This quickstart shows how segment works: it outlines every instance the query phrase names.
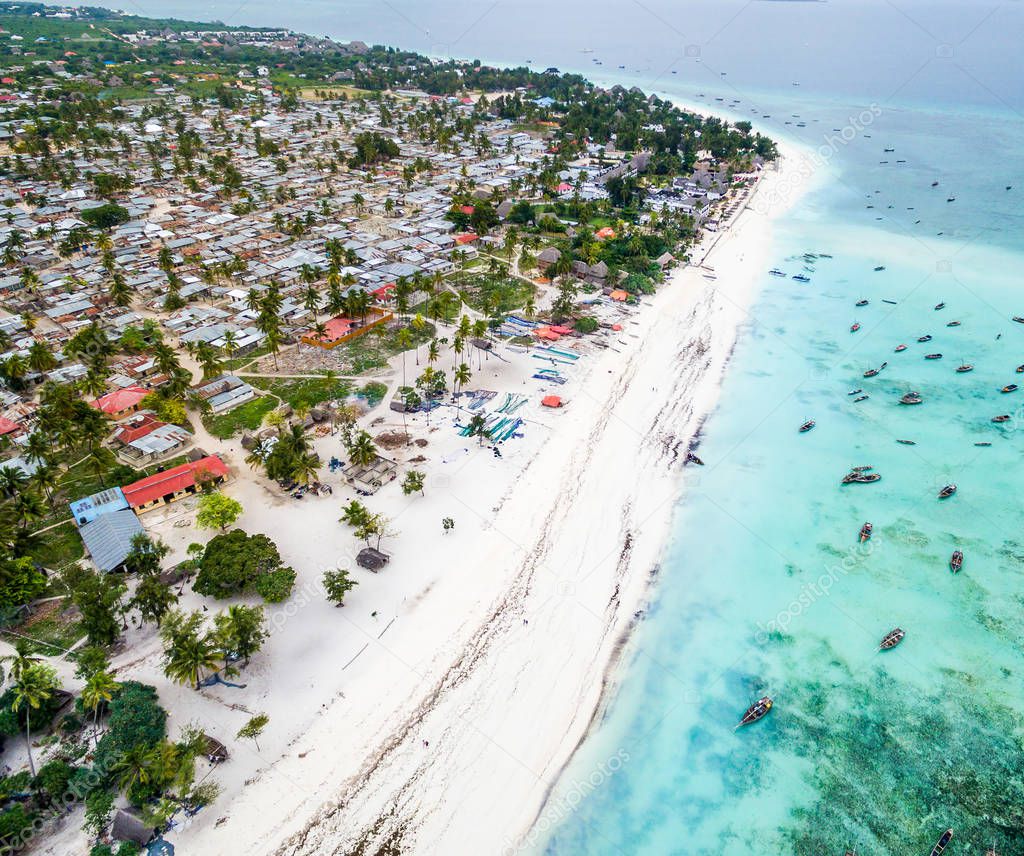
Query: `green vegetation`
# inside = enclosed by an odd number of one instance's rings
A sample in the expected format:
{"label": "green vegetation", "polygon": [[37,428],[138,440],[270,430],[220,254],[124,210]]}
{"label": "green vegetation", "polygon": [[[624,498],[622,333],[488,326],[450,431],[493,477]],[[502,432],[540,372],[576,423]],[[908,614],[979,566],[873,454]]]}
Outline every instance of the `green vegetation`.
{"label": "green vegetation", "polygon": [[256,431],[262,424],[264,417],[277,406],[272,396],[260,396],[249,401],[230,411],[219,414],[203,415],[203,424],[212,435],[222,439],[227,439],[242,430]]}
{"label": "green vegetation", "polygon": [[501,274],[489,273],[483,274],[459,275],[453,282],[465,302],[474,309],[488,315],[496,315],[505,314],[522,307],[535,295],[536,287],[531,283],[523,279]]}
{"label": "green vegetation", "polygon": [[311,408],[328,401],[345,399],[351,392],[353,387],[350,381],[335,377],[286,378],[269,376],[245,378],[249,383],[274,395],[294,409],[307,411]]}
{"label": "green vegetation", "polygon": [[276,546],[270,538],[262,534],[249,535],[239,528],[216,536],[208,543],[199,564],[199,572],[193,585],[197,593],[219,599],[230,597],[250,591],[257,587],[261,578],[267,575],[275,575],[270,584],[264,584],[275,597],[280,596],[289,572],[294,583],[294,572],[284,566]]}

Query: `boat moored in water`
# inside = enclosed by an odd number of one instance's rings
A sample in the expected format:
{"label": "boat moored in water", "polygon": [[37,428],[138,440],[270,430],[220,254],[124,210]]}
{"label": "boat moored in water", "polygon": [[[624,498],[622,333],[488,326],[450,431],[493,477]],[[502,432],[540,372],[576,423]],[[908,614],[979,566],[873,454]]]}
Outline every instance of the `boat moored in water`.
{"label": "boat moored in water", "polygon": [[916,441],[911,440],[907,439],[897,439],[897,443],[911,446],[916,445]]}
{"label": "boat moored in water", "polygon": [[897,646],[905,638],[905,631],[898,627],[892,630],[884,636],[879,645],[879,650],[889,650]]}
{"label": "boat moored in water", "polygon": [[939,302],[939,303],[935,305],[934,309],[937,311],[942,309],[946,306],[945,302]]}
{"label": "boat moored in water", "polygon": [[964,557],[962,551],[956,549],[952,554],[950,561],[950,570],[954,573],[958,573],[962,568]]}
{"label": "boat moored in water", "polygon": [[860,299],[862,300],[858,300],[855,304],[856,307],[862,307],[868,305],[869,301],[866,299]]}
{"label": "boat moored in water", "polygon": [[884,362],[876,369],[870,369],[864,372],[864,377],[866,378],[873,377],[877,375],[883,370],[887,367],[888,363]]}
{"label": "boat moored in water", "polygon": [[873,483],[881,480],[881,475],[876,473],[862,472],[852,471],[842,478],[842,484],[861,483]]}
{"label": "boat moored in water", "polygon": [[859,396],[854,399],[854,403],[858,403],[862,401],[869,399],[869,395],[865,394],[860,396]]}
{"label": "boat moored in water", "polygon": [[859,536],[860,543],[863,543],[870,539],[873,531],[873,525],[869,522],[865,522],[861,528]]}
{"label": "boat moored in water", "polygon": [[925,343],[931,341],[933,337],[929,334],[925,334],[925,335],[918,337],[917,341],[920,343]]}
{"label": "boat moored in water", "polygon": [[933,353],[925,355],[925,360],[937,360],[943,357],[942,353]]}
{"label": "boat moored in water", "polygon": [[785,277],[786,273],[784,271],[774,268],[769,271],[771,275],[779,277]]}
{"label": "boat moored in water", "polygon": [[850,330],[851,332],[855,332],[862,328],[861,327],[860,323],[856,322],[855,323],[851,325]]}
{"label": "boat moored in water", "polygon": [[961,323],[959,320],[954,320],[947,323],[946,326],[950,328],[955,327],[961,326],[962,321]]}
{"label": "boat moored in water", "polygon": [[1017,373],[1024,373],[1024,364],[1018,366],[1016,370]]}
{"label": "boat moored in water", "polygon": [[901,398],[899,403],[905,405],[916,405],[923,402],[923,397],[917,391],[911,391],[904,394]]}
{"label": "boat moored in water", "polygon": [[994,423],[1003,423],[1008,422],[1012,418],[1010,414],[1002,414],[994,417],[990,420]]}
{"label": "boat moored in water", "polygon": [[894,349],[897,354],[906,350],[908,346],[905,344],[900,344]]}
{"label": "boat moored in water", "polygon": [[815,427],[816,423],[814,420],[808,420],[802,424],[799,429],[800,433],[805,433],[809,431]]}
{"label": "boat moored in water", "polygon": [[809,277],[804,274],[797,274],[792,277],[793,280],[803,283],[811,282],[810,277]]}
{"label": "boat moored in water", "polygon": [[956,493],[958,487],[954,484],[948,484],[942,488],[938,494],[938,498],[943,499],[947,499]]}
{"label": "boat moored in water", "polygon": [[947,829],[942,835],[933,848],[929,856],[942,856],[954,834],[953,829]]}
{"label": "boat moored in water", "polygon": [[864,391],[861,388],[855,389],[848,392],[848,395],[851,396],[857,395],[863,392]]}
{"label": "boat moored in water", "polygon": [[957,373],[966,373],[972,371],[974,368],[973,364],[961,364],[956,370]]}
{"label": "boat moored in water", "polygon": [[772,697],[766,696],[759,699],[746,710],[736,728],[748,725],[761,719],[772,709],[774,703]]}
{"label": "boat moored in water", "polygon": [[1019,316],[1015,316],[1011,319],[1016,322],[1024,324],[1024,317]]}
{"label": "boat moored in water", "polygon": [[1017,384],[1011,384],[1004,386],[1000,391],[1005,394],[1010,393],[1015,391],[1019,388]]}

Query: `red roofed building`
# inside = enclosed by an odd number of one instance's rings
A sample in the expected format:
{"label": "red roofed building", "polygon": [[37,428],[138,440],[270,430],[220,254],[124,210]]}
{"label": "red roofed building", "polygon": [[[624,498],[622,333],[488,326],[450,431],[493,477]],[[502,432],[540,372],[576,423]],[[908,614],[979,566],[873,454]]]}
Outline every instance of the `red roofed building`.
{"label": "red roofed building", "polygon": [[90,404],[116,420],[129,416],[137,411],[143,399],[149,394],[150,390],[136,385],[113,391],[97,398]]}
{"label": "red roofed building", "polygon": [[227,476],[227,467],[220,458],[214,455],[205,457],[198,461],[183,464],[140,480],[122,488],[123,493],[131,508],[140,513],[171,503],[186,496],[193,495],[200,492],[205,484],[216,484],[222,482]]}
{"label": "red roofed building", "polygon": [[471,233],[465,233],[456,237],[455,240],[457,244],[462,245],[468,244],[478,240],[478,235]]}
{"label": "red roofed building", "polygon": [[22,426],[18,423],[4,417],[0,416],[0,436],[13,434],[21,430]]}
{"label": "red roofed building", "polygon": [[364,334],[378,325],[385,324],[394,317],[391,312],[376,306],[370,306],[360,319],[352,319],[340,316],[333,317],[324,323],[325,333],[319,336],[315,330],[309,330],[301,336],[301,341],[305,344],[330,349]]}

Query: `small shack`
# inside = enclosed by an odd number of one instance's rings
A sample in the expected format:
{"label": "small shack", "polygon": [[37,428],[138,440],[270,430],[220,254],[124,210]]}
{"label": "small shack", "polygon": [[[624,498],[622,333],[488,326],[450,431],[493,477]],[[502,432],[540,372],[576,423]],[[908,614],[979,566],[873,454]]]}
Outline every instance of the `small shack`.
{"label": "small shack", "polygon": [[361,549],[358,554],[356,560],[359,566],[372,571],[377,572],[385,566],[390,560],[390,556],[376,549],[369,547]]}
{"label": "small shack", "polygon": [[543,398],[541,404],[546,407],[553,408],[558,408],[562,407],[564,403],[561,397],[557,395],[548,395]]}
{"label": "small shack", "polygon": [[211,764],[219,764],[228,759],[228,751],[223,743],[212,736],[204,734],[205,743],[204,754]]}
{"label": "small shack", "polygon": [[153,837],[153,829],[147,825],[136,815],[124,810],[117,810],[111,829],[111,837],[118,841],[129,841],[144,847]]}
{"label": "small shack", "polygon": [[352,464],[344,471],[346,480],[351,486],[368,494],[373,494],[386,483],[393,481],[397,478],[398,465],[396,461],[388,459],[378,455],[371,464],[363,466]]}

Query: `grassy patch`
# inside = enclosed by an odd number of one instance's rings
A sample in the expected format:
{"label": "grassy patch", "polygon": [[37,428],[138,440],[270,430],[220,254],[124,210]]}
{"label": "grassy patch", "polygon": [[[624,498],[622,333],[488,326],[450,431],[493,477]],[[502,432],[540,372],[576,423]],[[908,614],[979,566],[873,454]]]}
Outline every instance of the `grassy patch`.
{"label": "grassy patch", "polygon": [[[356,375],[386,367],[389,359],[402,351],[397,338],[400,327],[388,328],[383,334],[371,333],[341,345],[332,351],[332,355],[340,361],[339,369],[343,374]],[[436,335],[436,329],[433,324],[427,323],[419,330],[409,326],[413,347],[424,344]]]}
{"label": "grassy patch", "polygon": [[48,569],[59,569],[84,557],[84,545],[73,522],[69,521],[37,535],[36,541],[31,550],[31,554],[35,560]]}
{"label": "grassy patch", "polygon": [[27,643],[31,653],[53,656],[69,648],[83,636],[79,621],[72,619],[65,614],[67,604],[62,600],[55,600],[43,604],[24,622],[12,631],[22,636],[34,640]]}
{"label": "grassy patch", "polygon": [[381,402],[388,389],[387,384],[373,381],[364,385],[362,389],[358,394],[365,399],[372,408]]}
{"label": "grassy patch", "polygon": [[261,425],[265,415],[277,406],[277,400],[271,396],[261,396],[247,402],[227,413],[207,415],[203,417],[203,424],[209,432],[220,439],[228,439],[239,431],[245,429],[253,431],[258,429]]}
{"label": "grassy patch", "polygon": [[265,377],[248,377],[247,380],[251,385],[272,393],[295,408],[310,408],[327,401],[346,398],[352,391],[352,383],[344,379],[334,378],[287,378]]}
{"label": "grassy patch", "polygon": [[476,310],[491,313],[503,314],[523,306],[536,290],[534,285],[521,279],[500,274],[461,275],[454,283],[464,301]]}

